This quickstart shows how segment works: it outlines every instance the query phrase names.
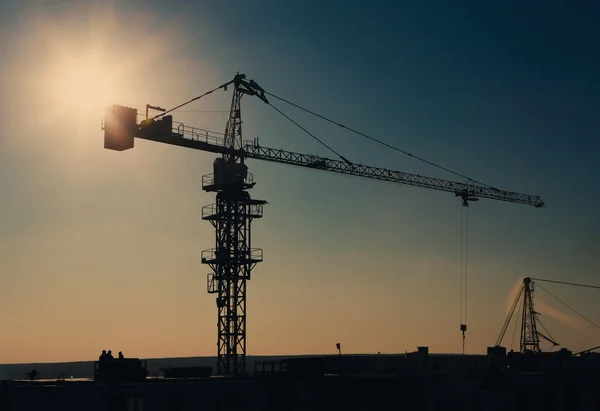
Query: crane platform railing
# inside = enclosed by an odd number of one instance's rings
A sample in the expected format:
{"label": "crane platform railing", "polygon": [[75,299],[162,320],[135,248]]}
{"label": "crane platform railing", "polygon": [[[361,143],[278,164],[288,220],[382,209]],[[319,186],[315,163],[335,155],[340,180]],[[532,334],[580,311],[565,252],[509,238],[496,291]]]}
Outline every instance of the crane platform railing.
{"label": "crane platform railing", "polygon": [[[223,255],[217,248],[212,248],[207,250],[202,251],[201,256],[202,261],[206,263],[215,262],[222,259],[233,258],[236,256],[228,255]],[[259,262],[263,261],[263,249],[259,248],[251,248],[241,257],[244,262],[251,263],[255,262]],[[228,254],[226,249],[224,254]]]}
{"label": "crane platform railing", "polygon": [[[216,203],[215,203],[202,207],[202,219],[208,220],[215,219],[221,216],[221,214],[226,214],[228,211],[219,210]],[[263,216],[263,204],[249,204],[243,217],[260,218]]]}
{"label": "crane platform railing", "polygon": [[[214,186],[215,184],[215,178],[214,173],[210,173],[212,174],[207,174],[202,177],[202,188]],[[244,177],[243,182],[245,184],[250,185],[254,184],[254,177],[252,173],[248,172]]]}
{"label": "crane platform railing", "polygon": [[194,141],[199,141],[204,142],[208,144],[219,146],[224,146],[224,141],[223,137],[214,134],[217,134],[208,130],[185,125],[184,123],[173,121],[172,133],[174,137],[185,138]]}
{"label": "crane platform railing", "polygon": [[[184,123],[172,120],[172,138],[181,138],[193,141],[203,142],[213,146],[224,147],[224,141],[223,134],[213,131],[197,127],[185,125]],[[141,119],[136,123],[139,124],[146,118],[143,113],[136,113],[136,118]],[[103,116],[101,120],[101,129],[105,131],[105,116]]]}

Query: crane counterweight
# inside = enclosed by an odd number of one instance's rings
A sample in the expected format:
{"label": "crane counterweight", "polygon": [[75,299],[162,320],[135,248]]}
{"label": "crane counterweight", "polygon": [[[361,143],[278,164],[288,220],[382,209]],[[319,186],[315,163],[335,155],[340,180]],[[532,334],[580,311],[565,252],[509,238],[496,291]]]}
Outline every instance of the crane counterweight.
{"label": "crane counterweight", "polygon": [[104,148],[119,151],[123,151],[134,147],[134,138],[138,132],[137,115],[137,109],[123,106],[114,105],[107,108],[101,126],[104,131]]}

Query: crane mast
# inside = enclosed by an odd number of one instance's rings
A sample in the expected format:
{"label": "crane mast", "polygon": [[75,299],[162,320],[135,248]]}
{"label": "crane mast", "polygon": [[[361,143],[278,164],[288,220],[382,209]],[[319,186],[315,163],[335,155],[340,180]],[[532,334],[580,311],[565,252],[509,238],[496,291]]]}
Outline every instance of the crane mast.
{"label": "crane mast", "polygon": [[245,94],[257,94],[257,89],[251,84],[244,81],[243,75],[237,74],[234,80],[234,91],[225,133],[224,146],[230,149],[214,161],[213,174],[203,176],[203,190],[216,193],[216,203],[203,207],[202,218],[212,224],[216,233],[215,247],[202,252],[202,263],[207,264],[212,271],[207,278],[207,292],[216,295],[216,303],[218,311],[218,353],[217,366],[219,374],[225,376],[237,376],[245,374],[246,344],[246,283],[251,277],[251,271],[263,258],[262,248],[251,248],[251,224],[254,219],[262,217],[265,201],[252,199],[248,192],[254,185],[253,179],[244,162],[242,143],[241,97]]}
{"label": "crane mast", "polygon": [[203,191],[216,193],[216,203],[202,207],[202,218],[212,224],[215,230],[215,247],[202,252],[201,261],[212,269],[207,278],[207,293],[215,294],[218,313],[218,373],[223,376],[243,376],[246,370],[246,283],[251,277],[251,271],[263,258],[263,250],[251,246],[251,225],[254,219],[261,218],[266,201],[253,199],[247,191],[256,185],[244,162],[248,158],[262,160],[385,181],[445,191],[461,197],[464,206],[481,198],[485,198],[543,207],[544,203],[539,197],[499,190],[491,187],[460,183],[320,157],[259,146],[257,139],[252,142],[243,142],[242,135],[241,100],[244,94],[254,96],[269,104],[264,91],[258,84],[238,73],[233,80],[219,87],[225,89],[233,84],[234,90],[224,138],[202,137],[202,130],[187,127],[180,123],[175,127],[172,116],[167,113],[137,123],[137,109],[115,105],[108,108],[102,123],[104,134],[104,148],[123,152],[134,147],[134,138],[138,138],[220,154],[213,164],[213,173],[202,177]]}
{"label": "crane mast", "polygon": [[534,306],[533,291],[533,285],[529,277],[523,280],[523,295],[524,297],[522,314],[521,319],[521,325],[520,348],[521,352],[527,352],[531,351],[536,353],[540,351],[540,334],[537,329],[537,318],[538,314],[535,310]]}

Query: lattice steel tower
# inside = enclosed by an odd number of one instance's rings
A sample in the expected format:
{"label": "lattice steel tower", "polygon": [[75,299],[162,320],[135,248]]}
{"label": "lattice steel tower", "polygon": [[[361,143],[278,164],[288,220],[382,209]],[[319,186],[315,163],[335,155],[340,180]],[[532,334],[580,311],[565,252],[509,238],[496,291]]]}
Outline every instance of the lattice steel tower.
{"label": "lattice steel tower", "polygon": [[537,329],[538,315],[534,308],[533,293],[533,284],[530,278],[525,278],[523,281],[523,291],[524,295],[522,317],[520,344],[520,351],[525,352],[532,351],[536,353],[540,351],[540,336]]}
{"label": "lattice steel tower", "polygon": [[[534,310],[534,283],[532,279],[528,277],[523,279],[523,286],[522,288],[524,296],[523,305],[520,348],[521,352],[533,352],[537,353],[541,352],[540,345],[541,338],[548,341],[555,347],[559,345],[550,334],[539,317],[541,314]],[[539,331],[538,328],[544,330],[546,334]]]}
{"label": "lattice steel tower", "polygon": [[240,101],[244,94],[255,95],[266,101],[263,90],[253,81],[247,82],[244,76],[238,74],[234,80],[234,93],[225,133],[224,146],[232,149],[214,162],[214,173],[203,177],[203,190],[217,193],[215,204],[203,207],[202,218],[211,222],[216,231],[216,247],[202,252],[202,263],[207,264],[212,270],[207,279],[207,292],[217,294],[216,300],[218,311],[218,355],[217,366],[219,374],[225,376],[240,376],[245,374],[246,344],[246,281],[251,278],[251,271],[263,257],[262,249],[251,248],[251,223],[253,219],[262,217],[264,200],[252,200],[247,190],[254,186],[253,178],[244,162]]}

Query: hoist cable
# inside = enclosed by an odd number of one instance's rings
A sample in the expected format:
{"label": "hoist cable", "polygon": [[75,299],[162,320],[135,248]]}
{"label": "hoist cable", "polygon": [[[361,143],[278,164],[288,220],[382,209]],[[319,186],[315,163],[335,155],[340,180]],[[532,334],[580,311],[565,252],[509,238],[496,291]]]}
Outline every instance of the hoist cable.
{"label": "hoist cable", "polygon": [[469,213],[467,208],[465,212],[465,313],[464,318],[465,324],[467,324],[468,308],[467,310],[468,298],[468,217]]}
{"label": "hoist cable", "polygon": [[463,291],[464,287],[463,282],[463,276],[464,272],[463,265],[463,247],[464,243],[463,236],[463,212],[464,206],[463,208],[461,204],[460,229],[460,321],[461,325],[464,324],[463,319],[463,306],[464,302],[463,295]]}

